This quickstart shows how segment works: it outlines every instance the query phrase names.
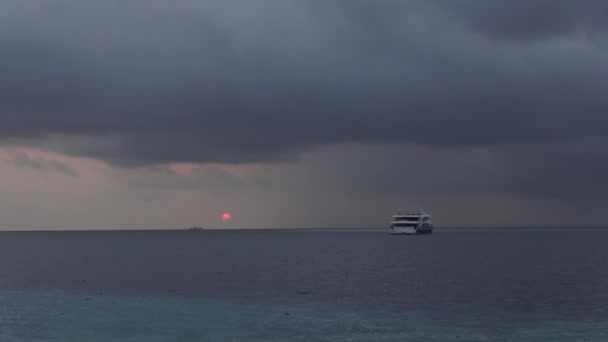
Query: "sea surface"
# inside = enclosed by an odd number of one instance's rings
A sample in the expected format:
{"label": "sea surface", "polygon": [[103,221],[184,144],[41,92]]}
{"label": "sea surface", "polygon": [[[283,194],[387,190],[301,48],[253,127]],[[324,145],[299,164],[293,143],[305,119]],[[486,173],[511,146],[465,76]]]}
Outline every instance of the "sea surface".
{"label": "sea surface", "polygon": [[391,236],[384,230],[254,230],[216,231],[5,232],[0,233],[0,341],[380,341],[608,341],[608,230],[604,229],[438,229],[430,236]]}

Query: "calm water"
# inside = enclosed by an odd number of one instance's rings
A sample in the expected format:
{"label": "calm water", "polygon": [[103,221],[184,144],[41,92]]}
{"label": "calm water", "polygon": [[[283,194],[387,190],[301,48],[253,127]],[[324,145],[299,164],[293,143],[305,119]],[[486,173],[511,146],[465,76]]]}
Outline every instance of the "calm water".
{"label": "calm water", "polygon": [[430,236],[390,236],[384,231],[365,230],[337,231],[229,231],[64,232],[0,233],[0,341],[608,341],[608,230],[592,229],[582,231],[562,230],[438,231]]}

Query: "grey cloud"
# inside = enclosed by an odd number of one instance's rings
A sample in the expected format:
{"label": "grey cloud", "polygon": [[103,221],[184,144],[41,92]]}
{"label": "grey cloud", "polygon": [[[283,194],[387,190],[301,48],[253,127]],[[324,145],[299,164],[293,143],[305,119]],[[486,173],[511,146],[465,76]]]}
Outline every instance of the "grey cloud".
{"label": "grey cloud", "polygon": [[30,157],[27,153],[20,151],[10,151],[10,161],[18,167],[23,168],[29,168],[39,170],[50,170],[55,171],[68,176],[79,176],[78,172],[71,166],[65,163],[52,159],[38,158],[34,158]]}
{"label": "grey cloud", "polygon": [[579,1],[561,0],[548,1],[544,0],[513,1],[493,0],[442,0],[441,5],[454,12],[473,28],[483,34],[503,39],[512,40],[531,41],[539,39],[556,38],[581,33],[591,36],[608,28],[608,2],[601,0],[583,0]]}
{"label": "grey cloud", "polygon": [[145,168],[144,167],[144,171],[148,171],[152,173],[155,173],[163,175],[177,175],[177,173],[167,165],[152,165],[154,166],[149,166]]}

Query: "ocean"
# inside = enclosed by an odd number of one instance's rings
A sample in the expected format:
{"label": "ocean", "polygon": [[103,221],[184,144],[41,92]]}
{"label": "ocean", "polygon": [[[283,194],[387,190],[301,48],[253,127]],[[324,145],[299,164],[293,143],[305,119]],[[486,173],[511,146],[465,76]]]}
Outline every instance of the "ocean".
{"label": "ocean", "polygon": [[386,230],[304,230],[148,231],[0,232],[0,341],[528,341],[608,341],[608,230],[602,229],[438,229],[430,236],[390,236]]}

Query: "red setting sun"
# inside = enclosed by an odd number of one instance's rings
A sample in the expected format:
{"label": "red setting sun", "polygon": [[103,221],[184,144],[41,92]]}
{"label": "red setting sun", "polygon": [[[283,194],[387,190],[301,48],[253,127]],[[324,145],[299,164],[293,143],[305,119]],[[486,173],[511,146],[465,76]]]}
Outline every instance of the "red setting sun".
{"label": "red setting sun", "polygon": [[223,213],[221,217],[222,221],[226,222],[230,220],[231,219],[231,215],[228,213]]}

